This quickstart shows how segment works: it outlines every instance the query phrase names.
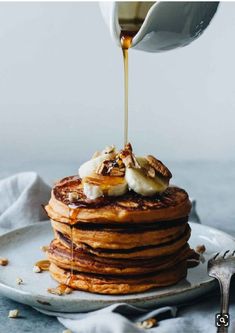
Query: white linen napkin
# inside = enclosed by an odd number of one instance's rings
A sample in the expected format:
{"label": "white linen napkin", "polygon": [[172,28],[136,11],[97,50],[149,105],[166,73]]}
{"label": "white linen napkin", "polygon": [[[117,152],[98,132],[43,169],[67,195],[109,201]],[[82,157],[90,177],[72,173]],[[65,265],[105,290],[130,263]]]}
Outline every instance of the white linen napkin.
{"label": "white linen napkin", "polygon": [[[150,328],[149,332],[166,333],[172,332],[173,327],[175,332],[185,333],[194,332],[212,332],[212,330],[197,330],[191,331],[193,322],[184,318],[178,318],[168,319],[176,316],[176,307],[165,307],[158,309],[146,310],[125,304],[114,304],[106,308],[88,313],[65,314],[61,313],[55,313],[38,310],[49,315],[57,316],[59,321],[66,327],[70,329],[75,333],[137,333],[145,331],[135,323],[144,321],[150,318],[156,318],[161,323],[154,328]],[[46,219],[45,213],[41,205],[48,202],[50,195],[50,187],[34,172],[23,172],[4,179],[0,180],[0,232],[4,232]],[[198,222],[198,217],[195,210],[195,202],[194,204],[191,216],[191,220]]]}
{"label": "white linen napkin", "polygon": [[22,172],[24,173],[19,173],[4,179],[0,179],[0,233],[4,232],[46,219],[46,215],[41,205],[47,203],[50,197],[50,187],[34,172]]}

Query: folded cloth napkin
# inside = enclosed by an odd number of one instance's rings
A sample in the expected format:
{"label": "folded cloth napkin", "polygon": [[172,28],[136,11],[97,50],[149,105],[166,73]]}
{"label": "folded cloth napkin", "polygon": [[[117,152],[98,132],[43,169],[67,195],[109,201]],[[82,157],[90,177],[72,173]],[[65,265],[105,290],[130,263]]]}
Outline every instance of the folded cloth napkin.
{"label": "folded cloth napkin", "polygon": [[34,172],[23,172],[4,179],[0,180],[0,233],[4,232],[46,219],[46,215],[41,205],[49,200],[50,194],[50,187]]}
{"label": "folded cloth napkin", "polygon": [[[114,304],[103,309],[86,313],[63,313],[53,313],[48,311],[38,310],[41,312],[50,315],[55,315],[62,324],[74,333],[137,333],[144,332],[148,327],[150,332],[165,333],[169,333],[171,328],[178,324],[172,324],[170,320],[163,320],[163,319],[176,317],[177,307],[163,307],[158,309],[150,310],[143,309],[123,303],[118,304]],[[189,333],[190,330],[186,331],[179,330],[180,333],[186,332]]]}
{"label": "folded cloth napkin", "polygon": [[[161,322],[154,328],[150,329],[150,332],[165,333],[171,333],[173,327],[175,332],[185,333],[194,332],[190,329],[193,321],[182,318],[172,318],[176,316],[176,307],[167,307],[151,310],[147,310],[135,307],[125,304],[114,304],[106,308],[88,313],[65,314],[61,313],[52,313],[39,310],[49,315],[56,315],[61,323],[75,333],[123,333],[121,332],[130,333],[141,332],[144,330],[139,325],[144,322],[142,325],[152,325],[145,320],[153,318]],[[0,180],[0,232],[5,232],[11,229],[18,228],[36,222],[45,220],[46,216],[41,206],[49,200],[50,194],[50,187],[34,172],[25,172],[17,174],[5,179]],[[191,215],[191,221],[199,222],[198,216],[195,209],[195,202],[193,202],[193,207]]]}

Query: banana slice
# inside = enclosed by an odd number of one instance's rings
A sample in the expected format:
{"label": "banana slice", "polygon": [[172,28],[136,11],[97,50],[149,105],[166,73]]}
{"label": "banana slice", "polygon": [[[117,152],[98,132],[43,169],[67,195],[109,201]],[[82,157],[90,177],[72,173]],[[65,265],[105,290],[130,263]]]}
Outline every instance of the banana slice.
{"label": "banana slice", "polygon": [[100,164],[101,166],[101,163],[110,158],[110,154],[103,154],[88,161],[82,164],[78,170],[79,177],[83,179],[85,177],[92,175],[97,169]]}
{"label": "banana slice", "polygon": [[84,193],[89,199],[94,200],[104,195],[113,196],[120,196],[124,194],[128,191],[128,186],[126,181],[124,177],[120,177],[110,176],[105,175],[105,176],[97,174],[93,174],[90,176],[88,176],[82,179],[83,189]]}
{"label": "banana slice", "polygon": [[159,192],[163,192],[168,187],[169,183],[170,182],[166,179],[162,179],[164,178],[154,175],[156,176],[154,178],[148,177],[145,171],[149,166],[149,163],[146,158],[142,157],[136,157],[137,161],[139,164],[141,168],[126,168],[125,178],[128,185],[133,191],[144,196],[151,196]]}

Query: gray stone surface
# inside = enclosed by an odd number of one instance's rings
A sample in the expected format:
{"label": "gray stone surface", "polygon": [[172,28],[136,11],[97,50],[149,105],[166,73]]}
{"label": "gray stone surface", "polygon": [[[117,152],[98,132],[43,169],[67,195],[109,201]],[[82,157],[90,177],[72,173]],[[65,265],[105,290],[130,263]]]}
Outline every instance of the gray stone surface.
{"label": "gray stone surface", "polygon": [[[185,188],[189,192],[190,196],[196,199],[198,210],[202,223],[221,229],[235,235],[235,217],[234,190],[233,186],[235,178],[235,162],[220,162],[216,161],[210,162],[202,161],[192,162],[170,162],[167,164],[174,175],[173,182]],[[27,332],[42,333],[55,333],[62,332],[64,328],[56,319],[41,314],[27,306],[22,305],[7,299],[0,297],[0,332],[19,333]],[[52,184],[54,180],[67,175],[76,173],[79,162],[68,163],[58,162],[53,164],[45,162],[35,162],[27,161],[19,165],[9,165],[4,171],[0,172],[0,178],[4,177],[13,173],[28,170],[36,170],[48,183]],[[179,314],[193,318],[194,311],[198,311],[205,308],[205,314],[208,315],[208,301],[204,301],[194,306],[188,312],[188,306],[180,311]],[[16,308],[20,310],[20,318],[16,319],[11,319],[7,318],[9,310]],[[213,298],[214,307],[213,312],[217,307],[214,302],[219,300]],[[213,318],[214,314],[210,311],[210,317]],[[235,299],[232,303],[235,304]]]}

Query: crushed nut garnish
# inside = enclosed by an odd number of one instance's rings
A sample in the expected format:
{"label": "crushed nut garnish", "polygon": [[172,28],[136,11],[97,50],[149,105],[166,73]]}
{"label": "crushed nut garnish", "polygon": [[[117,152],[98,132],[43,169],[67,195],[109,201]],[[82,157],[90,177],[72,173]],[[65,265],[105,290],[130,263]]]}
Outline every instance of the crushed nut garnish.
{"label": "crushed nut garnish", "polygon": [[3,266],[9,265],[8,264],[9,262],[7,258],[1,258],[0,256],[0,265]]}
{"label": "crushed nut garnish", "polygon": [[41,251],[46,252],[48,251],[49,247],[50,246],[43,245],[45,246],[41,246],[40,249]]}
{"label": "crushed nut garnish", "polygon": [[23,284],[23,279],[18,277],[16,280],[16,284],[20,285]]}
{"label": "crushed nut garnish", "polygon": [[154,156],[150,155],[149,155],[145,157],[152,168],[153,167],[155,171],[161,175],[162,176],[170,179],[171,177],[172,179],[172,175],[170,171],[161,161],[156,159]]}
{"label": "crushed nut garnish", "polygon": [[39,266],[35,265],[33,267],[33,272],[36,273],[41,273],[42,271]]}
{"label": "crushed nut garnish", "polygon": [[47,290],[49,293],[61,296],[63,295],[70,294],[72,291],[73,290],[66,285],[62,284],[60,285],[59,285],[55,288],[48,288]]}
{"label": "crushed nut garnish", "polygon": [[149,329],[157,325],[157,320],[155,318],[151,318],[144,321],[135,323],[137,324],[136,325],[140,328]]}
{"label": "crushed nut garnish", "polygon": [[201,244],[203,245],[197,245],[195,249],[195,251],[199,254],[203,254],[206,250],[206,249],[205,245]]}
{"label": "crushed nut garnish", "polygon": [[123,168],[113,167],[110,171],[110,176],[121,177],[123,177],[125,174],[125,169]]}
{"label": "crushed nut garnish", "polygon": [[147,176],[149,176],[151,178],[155,178],[156,173],[154,168],[150,166],[147,170]]}
{"label": "crushed nut garnish", "polygon": [[19,310],[15,309],[14,310],[10,310],[8,316],[10,318],[17,318],[19,315]]}
{"label": "crushed nut garnish", "polygon": [[74,201],[78,200],[79,196],[77,192],[73,191],[71,192],[69,192],[68,195],[68,199],[70,202],[74,202]]}
{"label": "crushed nut garnish", "polygon": [[115,146],[113,145],[109,146],[107,146],[103,151],[104,154],[109,154],[115,152]]}
{"label": "crushed nut garnish", "polygon": [[140,168],[140,166],[136,159],[136,158],[132,151],[132,147],[129,142],[120,153],[119,156],[121,159],[124,165],[128,168]]}

